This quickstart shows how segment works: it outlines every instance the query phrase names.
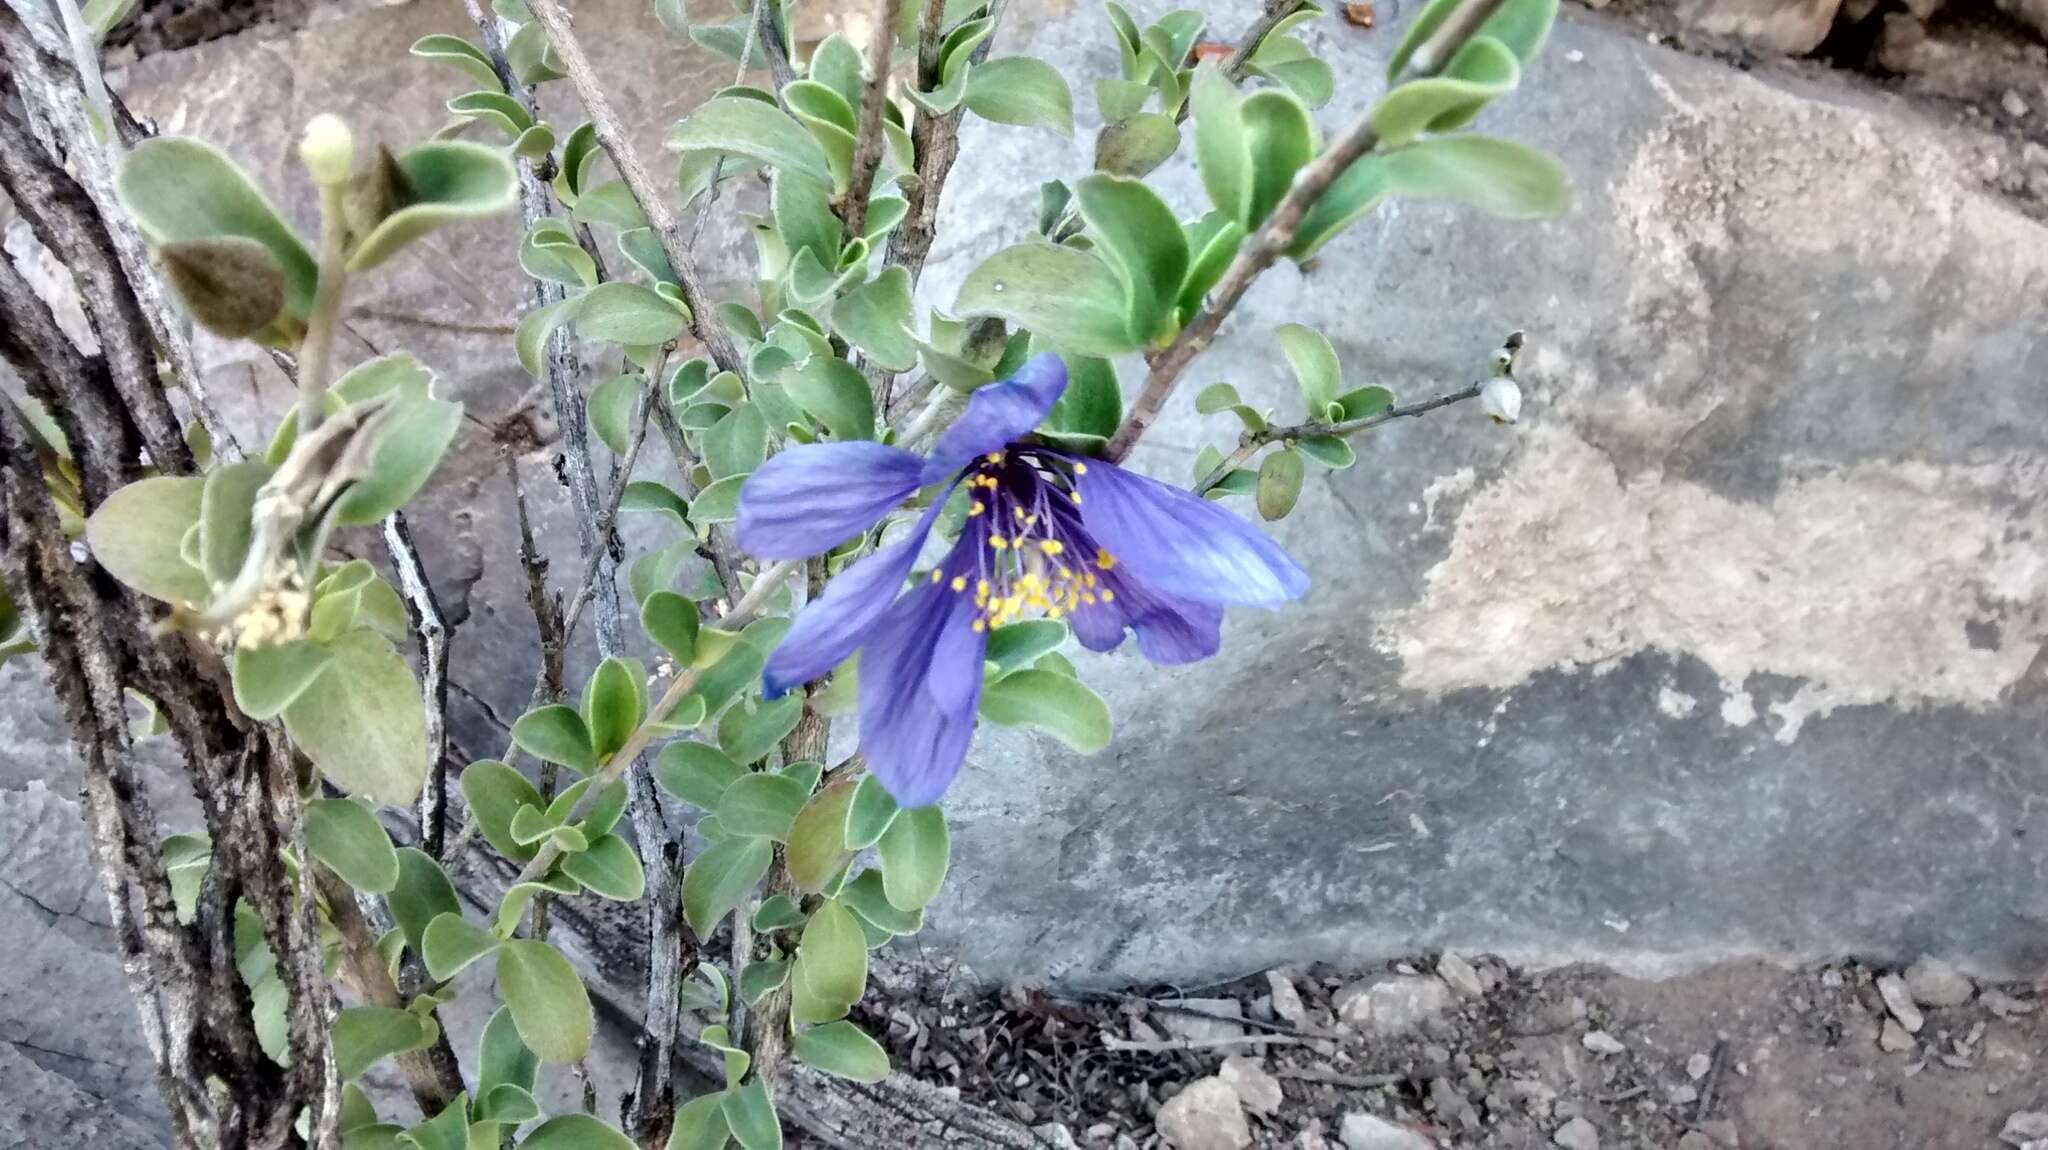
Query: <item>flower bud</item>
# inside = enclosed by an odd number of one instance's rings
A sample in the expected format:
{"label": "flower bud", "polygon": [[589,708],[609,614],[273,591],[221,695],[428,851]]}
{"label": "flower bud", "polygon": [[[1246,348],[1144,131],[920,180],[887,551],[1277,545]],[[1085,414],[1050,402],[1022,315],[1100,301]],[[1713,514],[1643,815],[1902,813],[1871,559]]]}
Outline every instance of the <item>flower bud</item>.
{"label": "flower bud", "polygon": [[1512,378],[1503,376],[1488,380],[1480,389],[1479,398],[1482,410],[1496,422],[1508,424],[1517,423],[1523,397],[1518,385]]}
{"label": "flower bud", "polygon": [[316,183],[324,187],[340,185],[348,179],[353,165],[354,145],[351,130],[340,118],[331,114],[321,114],[308,123],[300,145],[300,156]]}

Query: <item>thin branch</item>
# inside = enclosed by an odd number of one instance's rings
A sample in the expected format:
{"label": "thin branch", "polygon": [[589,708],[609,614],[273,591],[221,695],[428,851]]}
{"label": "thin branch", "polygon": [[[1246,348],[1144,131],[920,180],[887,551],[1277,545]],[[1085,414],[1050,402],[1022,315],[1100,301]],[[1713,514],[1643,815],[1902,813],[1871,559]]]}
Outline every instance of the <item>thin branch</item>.
{"label": "thin branch", "polygon": [[1403,418],[1418,417],[1442,407],[1477,398],[1482,386],[1476,383],[1465,388],[1411,404],[1394,406],[1358,419],[1338,422],[1312,421],[1286,426],[1272,426],[1258,432],[1245,432],[1241,437],[1239,447],[1193,486],[1194,493],[1203,494],[1212,489],[1237,468],[1249,461],[1261,447],[1271,443],[1294,442],[1305,438],[1346,437]]}
{"label": "thin branch", "polygon": [[884,125],[896,25],[901,15],[903,0],[879,0],[877,19],[863,64],[862,97],[858,112],[857,131],[848,190],[841,207],[845,235],[849,241],[863,236],[873,182],[885,149]]}
{"label": "thin branch", "polygon": [[[789,54],[788,38],[780,17],[780,3],[757,1],[752,10],[752,26],[749,33],[759,44],[767,61],[775,91],[779,93],[798,78]],[[741,61],[743,67],[749,54],[742,54]]]}
{"label": "thin branch", "polygon": [[[964,106],[941,116],[918,109],[912,128],[917,178],[905,184],[906,215],[890,238],[887,263],[906,267],[914,284],[920,277],[936,235],[937,220],[943,189],[959,151],[958,132]],[[923,0],[916,82],[919,91],[931,91],[940,86],[940,52],[944,44],[946,0]],[[991,6],[989,32],[970,59],[977,63],[986,58],[995,40],[1004,9],[1000,1]]]}
{"label": "thin branch", "polygon": [[[1233,81],[1241,80],[1246,75],[1251,58],[1277,26],[1306,6],[1310,0],[1267,0],[1261,15],[1246,31],[1222,66],[1223,73]],[[1190,110],[1190,101],[1183,101],[1176,119],[1184,121]]]}
{"label": "thin branch", "polygon": [[1135,1041],[1104,1035],[1102,1039],[1103,1046],[1110,1051],[1155,1053],[1160,1052],[1226,1049],[1242,1046],[1306,1045],[1310,1039],[1286,1034],[1254,1034],[1203,1039],[1180,1038],[1151,1041]]}
{"label": "thin branch", "polygon": [[[327,903],[328,917],[340,939],[343,975],[366,1005],[402,1010],[408,1006],[377,947],[378,934],[365,915],[352,888],[321,864],[313,867],[319,891]],[[395,1060],[423,1114],[438,1114],[464,1087],[460,1069],[444,1029],[429,1047],[397,1054]]]}
{"label": "thin branch", "polygon": [[[1189,363],[1203,350],[1255,280],[1288,250],[1309,210],[1337,178],[1380,144],[1369,112],[1353,122],[1325,151],[1297,172],[1288,191],[1257,234],[1247,239],[1205,302],[1167,347],[1150,357],[1146,383],[1103,454],[1111,461],[1121,460],[1154,423]],[[1463,0],[1412,56],[1394,85],[1437,72],[1497,9],[1504,0]]]}
{"label": "thin branch", "polygon": [[405,514],[399,510],[386,519],[382,529],[420,647],[429,769],[418,803],[422,848],[433,857],[442,859],[446,828],[446,794],[448,747],[447,708],[449,645],[454,635],[426,572]]}
{"label": "thin branch", "polygon": [[[604,508],[599,514],[596,529],[599,551],[609,552],[616,528],[618,512],[645,440],[654,403],[654,392],[660,387],[658,368],[654,380],[642,393],[638,404],[628,445]],[[572,639],[584,608],[591,601],[599,574],[599,564],[587,563],[582,583],[569,602],[562,625],[563,642]]]}
{"label": "thin branch", "polygon": [[[744,83],[757,43],[761,41],[763,25],[773,20],[768,11],[770,0],[754,0],[733,83],[736,88]],[[723,152],[716,156],[710,176],[704,205],[695,216],[686,245],[693,253],[716,204],[721,188],[726,156]],[[794,78],[785,53],[781,56],[782,68],[772,72],[775,93],[779,104],[783,87]]]}
{"label": "thin branch", "polygon": [[745,366],[731,337],[717,317],[714,302],[705,294],[685,236],[662,188],[654,182],[634,148],[600,84],[594,68],[558,0],[529,0],[528,6],[556,51],[589,117],[595,135],[653,229],[674,274],[690,314],[690,329],[719,368],[745,376]]}

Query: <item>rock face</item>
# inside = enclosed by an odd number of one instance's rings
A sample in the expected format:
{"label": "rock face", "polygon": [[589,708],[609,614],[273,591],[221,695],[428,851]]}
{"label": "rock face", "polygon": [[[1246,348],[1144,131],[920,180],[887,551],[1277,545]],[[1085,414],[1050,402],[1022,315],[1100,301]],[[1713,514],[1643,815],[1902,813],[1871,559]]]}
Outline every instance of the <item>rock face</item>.
{"label": "rock face", "polygon": [[1706,34],[1734,38],[1756,49],[1801,56],[1818,47],[1828,34],[1842,0],[1687,0],[1679,6],[1681,18]]}
{"label": "rock face", "polygon": [[1156,1121],[1159,1133],[1174,1150],[1243,1150],[1251,1141],[1249,1126],[1237,1094],[1229,1082],[1219,1076],[1195,1081],[1161,1107]]}

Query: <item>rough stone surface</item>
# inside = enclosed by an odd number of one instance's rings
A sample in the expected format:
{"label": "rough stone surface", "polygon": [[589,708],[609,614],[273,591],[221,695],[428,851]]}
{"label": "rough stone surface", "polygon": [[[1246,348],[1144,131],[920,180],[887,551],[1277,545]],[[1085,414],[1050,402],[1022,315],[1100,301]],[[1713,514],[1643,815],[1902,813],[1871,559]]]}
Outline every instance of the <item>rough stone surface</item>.
{"label": "rough stone surface", "polygon": [[1227,1081],[1218,1076],[1195,1081],[1161,1107],[1156,1122],[1159,1133],[1174,1150],[1242,1150],[1251,1143],[1250,1130],[1238,1096]]}
{"label": "rough stone surface", "polygon": [[1298,990],[1287,971],[1277,969],[1266,971],[1265,976],[1270,989],[1269,994],[1272,1010],[1277,1017],[1291,1024],[1299,1025],[1307,1018],[1307,1012]]}
{"label": "rough stone surface", "polygon": [[1483,997],[1485,988],[1478,973],[1468,961],[1453,952],[1446,952],[1437,964],[1437,973],[1447,985],[1462,997],[1472,999]]}
{"label": "rough stone surface", "polygon": [[2048,1138],[2048,1112],[2019,1111],[2009,1116],[1999,1133],[2000,1140],[2012,1145],[2025,1145],[2035,1140]]}
{"label": "rough stone surface", "polygon": [[1269,1074],[1257,1060],[1239,1055],[1234,1055],[1224,1059],[1216,1075],[1230,1085],[1247,1111],[1257,1115],[1269,1115],[1278,1110],[1284,1101],[1283,1089],[1278,1079]]}
{"label": "rough stone surface", "polygon": [[1453,1005],[1453,995],[1443,983],[1433,978],[1409,975],[1395,975],[1362,980],[1338,991],[1333,1002],[1342,1020],[1377,1034],[1394,1035],[1412,1031],[1439,1016]]}
{"label": "rough stone surface", "polygon": [[1802,56],[1820,45],[1833,23],[1842,0],[1687,0],[1679,5],[1680,16],[1696,29],[1713,36],[1728,37],[1760,50]]}
{"label": "rough stone surface", "polygon": [[[2026,416],[2048,357],[2035,303],[2048,287],[2048,231],[1978,186],[1953,158],[1968,134],[1888,96],[1682,56],[1568,14],[1514,99],[1488,109],[1485,129],[1553,148],[1575,175],[1576,207],[1551,224],[1499,223],[1453,207],[1398,204],[1330,246],[1309,275],[1281,266],[1252,290],[1131,463],[1160,477],[1184,478],[1196,450],[1235,433],[1193,412],[1192,390],[1221,379],[1291,418],[1298,405],[1268,332],[1288,320],[1328,332],[1347,376],[1418,398],[1467,381],[1508,330],[1528,329],[1523,423],[1508,432],[1460,408],[1374,432],[1358,468],[1312,476],[1297,512],[1276,529],[1317,581],[1304,605],[1276,614],[1232,613],[1222,660],[1189,668],[1149,668],[1131,651],[1079,665],[1112,704],[1119,731],[1110,751],[1084,759],[1030,737],[985,737],[947,806],[956,827],[954,877],[927,921],[990,971],[1089,981],[1211,976],[1315,957],[1356,964],[1443,946],[1535,960],[1585,958],[1653,974],[1733,956],[1860,954],[1900,963],[1937,948],[1975,974],[2031,974],[2048,955],[2048,805],[2037,801],[2048,580],[2048,426]],[[943,304],[979,254],[1027,235],[1040,179],[1085,165],[1088,124],[1071,144],[971,125],[926,295]],[[1389,38],[1327,21],[1311,34],[1346,61],[1326,124],[1373,96]],[[1114,65],[1086,5],[1031,25],[1029,42],[1078,75]],[[1192,172],[1158,180],[1185,211],[1202,201]]]}
{"label": "rough stone surface", "polygon": [[1244,1026],[1221,1018],[1211,1018],[1204,1015],[1217,1015],[1233,1018],[1243,1018],[1243,1004],[1234,999],[1180,999],[1177,1005],[1204,1012],[1201,1016],[1174,1010],[1158,1010],[1152,1016],[1159,1028],[1174,1037],[1196,1040],[1208,1040],[1234,1037],[1244,1033]]}
{"label": "rough stone surface", "polygon": [[1356,1112],[1345,1115],[1339,1130],[1340,1139],[1346,1150],[1434,1150],[1434,1142],[1421,1134],[1367,1113]]}
{"label": "rough stone surface", "polygon": [[1974,984],[1949,963],[1932,957],[1923,957],[1905,971],[1904,977],[1907,988],[1914,1002],[1922,1006],[1943,1007],[1960,1005],[1969,1001],[1975,992]]}
{"label": "rough stone surface", "polygon": [[1913,1038],[1910,1031],[1895,1018],[1888,1017],[1884,1020],[1879,1037],[1879,1045],[1881,1049],[1891,1053],[1903,1053],[1914,1049],[1917,1044]]}

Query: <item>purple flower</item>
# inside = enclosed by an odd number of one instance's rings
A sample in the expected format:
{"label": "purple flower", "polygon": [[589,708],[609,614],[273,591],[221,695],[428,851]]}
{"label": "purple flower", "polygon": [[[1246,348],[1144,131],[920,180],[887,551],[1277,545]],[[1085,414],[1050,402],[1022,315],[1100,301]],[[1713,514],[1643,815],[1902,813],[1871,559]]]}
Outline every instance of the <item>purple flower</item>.
{"label": "purple flower", "polygon": [[[1224,605],[1276,606],[1305,594],[1309,578],[1285,551],[1237,516],[1200,497],[1107,464],[1024,439],[1047,415],[1067,385],[1059,357],[1045,353],[1029,360],[1013,378],[974,391],[964,415],[942,434],[928,458],[869,441],[803,445],[778,453],[748,478],[738,508],[738,540],[748,552],[765,559],[799,559],[821,554],[867,530],[921,487],[944,484],[909,533],[845,569],[799,616],[764,668],[764,692],[772,698],[827,673],[858,649],[862,651],[858,698],[862,746],[871,769],[900,805],[915,806],[936,802],[957,772],[973,735],[988,631],[1025,617],[1064,619],[1086,648],[1107,652],[1132,632],[1144,657],[1161,665],[1194,662],[1217,652]],[[964,483],[969,510],[958,539],[941,561],[903,590],[948,495]]]}

